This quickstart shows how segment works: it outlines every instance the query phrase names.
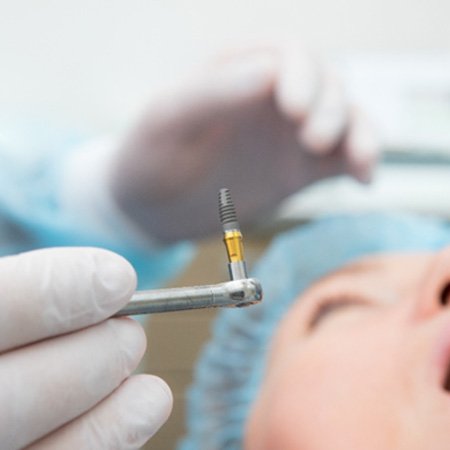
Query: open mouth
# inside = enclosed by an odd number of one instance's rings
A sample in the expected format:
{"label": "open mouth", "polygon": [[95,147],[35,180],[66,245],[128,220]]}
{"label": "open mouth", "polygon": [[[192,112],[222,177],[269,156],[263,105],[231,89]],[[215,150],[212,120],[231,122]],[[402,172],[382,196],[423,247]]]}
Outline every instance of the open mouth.
{"label": "open mouth", "polygon": [[450,392],[450,360],[448,365],[446,373],[444,379],[442,387],[446,392]]}
{"label": "open mouth", "polygon": [[447,353],[445,360],[441,362],[443,362],[444,363],[442,367],[443,368],[442,377],[442,387],[445,392],[446,390],[446,393],[450,393],[450,352],[448,355]]}
{"label": "open mouth", "polygon": [[438,341],[436,349],[437,362],[438,374],[440,381],[441,388],[445,391],[446,394],[450,393],[450,324],[446,324],[446,325]]}
{"label": "open mouth", "polygon": [[447,396],[450,392],[450,319],[446,320],[445,324],[438,335],[435,347],[433,352],[435,364],[434,366],[437,371],[436,373],[441,390],[444,391]]}

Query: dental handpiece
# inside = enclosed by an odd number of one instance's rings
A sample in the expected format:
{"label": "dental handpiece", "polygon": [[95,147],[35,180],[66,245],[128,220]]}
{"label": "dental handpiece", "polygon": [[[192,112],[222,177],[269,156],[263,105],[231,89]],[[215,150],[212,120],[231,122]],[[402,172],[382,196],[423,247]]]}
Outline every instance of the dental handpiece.
{"label": "dental handpiece", "polygon": [[223,238],[227,252],[230,281],[216,284],[152,290],[137,291],[126,306],[117,312],[114,317],[178,311],[204,308],[225,307],[242,307],[252,305],[262,300],[262,288],[260,283],[256,278],[248,278],[243,249],[242,235],[237,221],[235,209],[228,189],[221,189],[219,193],[219,210],[223,231]]}

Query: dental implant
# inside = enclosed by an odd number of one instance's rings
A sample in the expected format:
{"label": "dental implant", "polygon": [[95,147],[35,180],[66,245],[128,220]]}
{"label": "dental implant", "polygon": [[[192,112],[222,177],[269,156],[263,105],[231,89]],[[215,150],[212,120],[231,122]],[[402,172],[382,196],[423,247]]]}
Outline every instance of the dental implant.
{"label": "dental implant", "polygon": [[263,294],[261,283],[256,278],[248,278],[243,249],[242,236],[236,215],[235,208],[228,189],[221,189],[219,193],[219,211],[224,235],[223,239],[225,244],[229,261],[228,265],[231,281],[218,284],[137,291],[126,306],[114,314],[114,317],[171,312],[204,308],[229,307],[239,308],[255,304],[262,300]]}
{"label": "dental implant", "polygon": [[246,263],[244,258],[243,239],[239,224],[237,218],[235,207],[231,197],[229,189],[224,188],[219,190],[219,213],[223,231],[223,240],[227,251],[229,275],[231,280],[238,280],[248,278]]}

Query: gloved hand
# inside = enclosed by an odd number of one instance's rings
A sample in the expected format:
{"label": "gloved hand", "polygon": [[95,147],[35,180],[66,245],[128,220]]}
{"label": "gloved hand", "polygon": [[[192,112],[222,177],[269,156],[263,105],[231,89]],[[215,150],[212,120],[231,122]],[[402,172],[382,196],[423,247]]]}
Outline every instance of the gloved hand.
{"label": "gloved hand", "polygon": [[148,375],[130,376],[144,353],[146,342],[144,332],[137,322],[128,318],[105,320],[126,303],[135,289],[136,277],[133,269],[124,259],[111,252],[89,248],[63,248],[35,251],[0,259],[0,283],[2,294],[0,298],[0,449],[88,450],[139,449],[169,416],[172,402],[170,390],[161,379]]}
{"label": "gloved hand", "polygon": [[230,187],[241,223],[249,222],[288,195],[317,180],[328,176],[347,173],[362,181],[368,180],[377,156],[377,143],[375,135],[364,116],[348,104],[342,87],[335,76],[298,47],[249,51],[216,63],[181,88],[165,95],[149,109],[138,127],[132,132],[112,166],[110,184],[114,198],[126,215],[151,234],[164,241],[202,236],[217,229],[216,194],[221,187]]}

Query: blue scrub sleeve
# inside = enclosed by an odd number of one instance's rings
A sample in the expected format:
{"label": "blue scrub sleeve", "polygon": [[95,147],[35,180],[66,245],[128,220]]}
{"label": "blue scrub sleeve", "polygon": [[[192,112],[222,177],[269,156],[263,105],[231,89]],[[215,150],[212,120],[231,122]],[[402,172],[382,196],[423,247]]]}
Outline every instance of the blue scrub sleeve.
{"label": "blue scrub sleeve", "polygon": [[0,125],[0,255],[6,255],[44,247],[63,246],[97,246],[107,248],[120,254],[129,260],[137,270],[140,288],[150,288],[160,286],[184,267],[191,259],[195,249],[192,243],[184,242],[168,247],[153,247],[132,245],[128,239],[112,239],[88,229],[81,213],[76,217],[66,210],[60,196],[64,182],[62,168],[68,159],[86,140],[74,133],[69,132],[53,131],[41,123],[29,123],[25,125]]}

